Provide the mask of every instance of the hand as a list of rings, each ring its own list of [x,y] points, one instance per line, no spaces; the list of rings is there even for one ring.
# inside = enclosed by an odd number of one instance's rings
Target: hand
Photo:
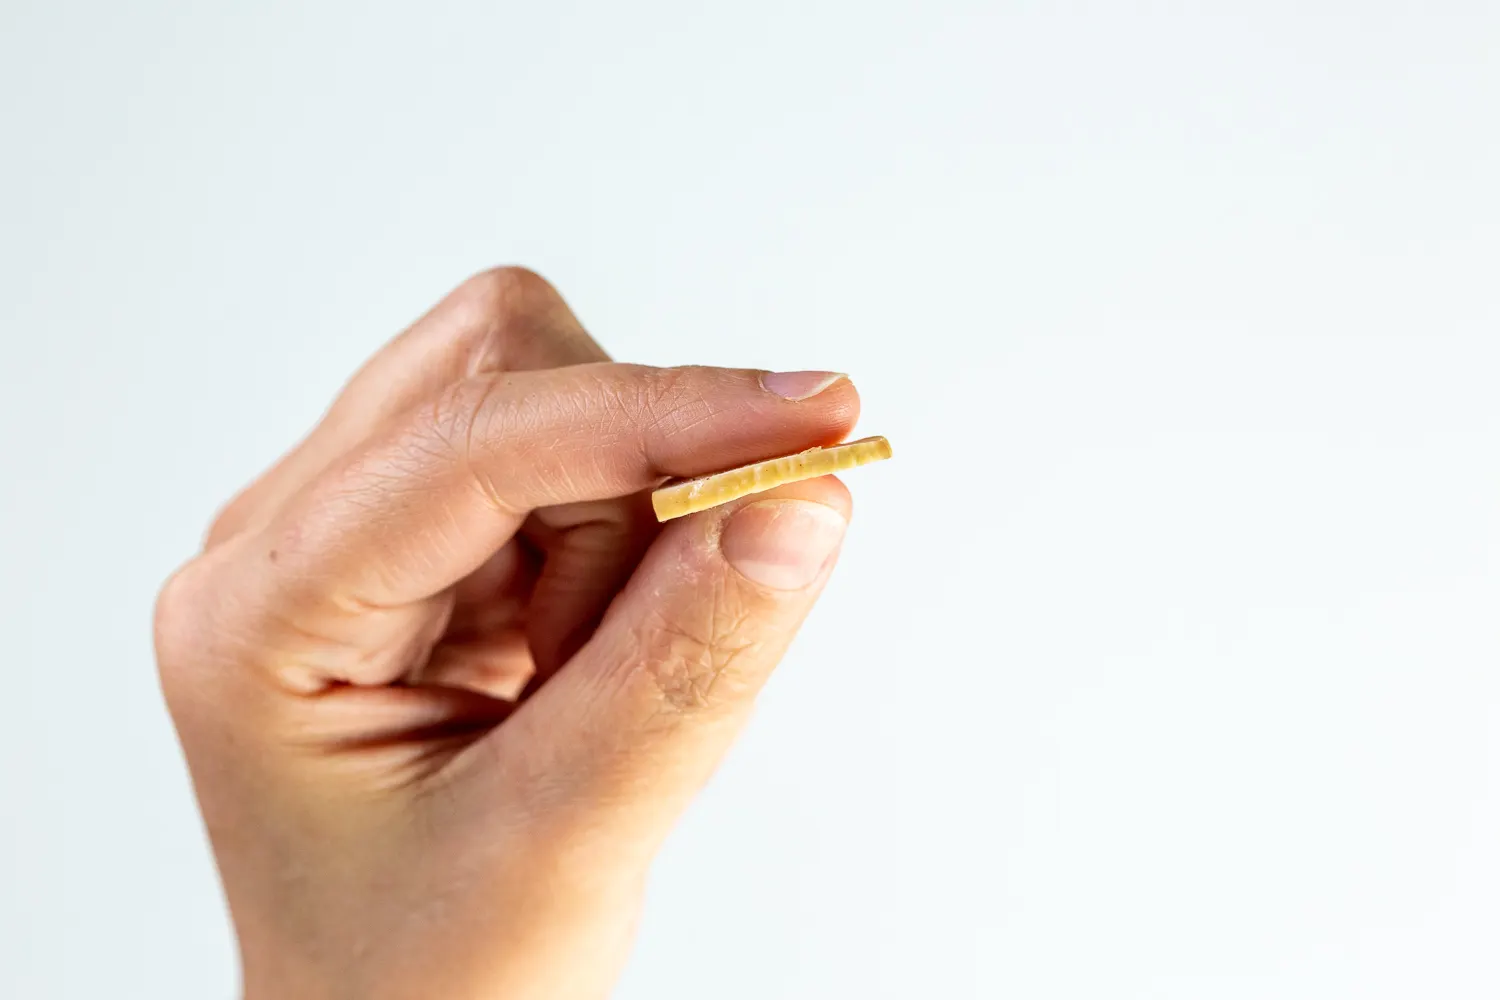
[[[645,492],[666,477],[692,476],[845,438],[858,412],[857,392],[842,376],[710,368],[654,368],[610,363],[549,285],[527,271],[501,270],[474,277],[369,361],[307,439],[222,511],[201,553],[168,581],[158,601],[156,631],[161,683],[184,747],[238,934],[247,998],[594,998],[606,995],[629,947],[648,864],[682,808],[714,769],[830,572],[850,511],[848,492],[832,477],[800,483],[657,527]]]

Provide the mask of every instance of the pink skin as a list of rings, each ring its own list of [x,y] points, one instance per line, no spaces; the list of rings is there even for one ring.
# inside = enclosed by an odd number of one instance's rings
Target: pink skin
[[[505,268],[473,277],[362,368],[316,430],[221,512],[200,554],[169,580],[158,601],[156,632],[161,681],[187,756],[238,931],[246,998],[604,998],[631,943],[647,866],[684,806],[712,772],[831,571],[851,508],[847,490],[833,477],[803,482],[659,526],[646,498],[653,485],[844,439],[858,415],[858,394],[844,376],[696,367],[664,369],[610,363],[548,283],[526,271]]]

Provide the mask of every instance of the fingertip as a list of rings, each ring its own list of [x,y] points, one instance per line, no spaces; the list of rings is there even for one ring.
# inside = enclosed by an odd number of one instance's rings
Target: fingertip
[[[720,552],[728,566],[751,583],[777,591],[803,591],[813,586],[827,572],[842,542],[847,525],[847,518],[836,508],[814,500],[782,498],[760,498],[737,509],[726,523],[720,538]]]
[[[816,393],[797,400],[788,400],[788,404],[801,408],[802,418],[816,424],[823,433],[822,443],[829,444],[841,442],[855,426],[859,418],[861,403],[858,389],[847,375],[840,375]]]
[[[838,553],[852,512],[852,498],[845,484],[831,475],[784,485],[723,506],[709,529],[723,559],[735,571],[753,583],[775,590],[788,591],[807,589],[824,576]]]
[[[845,483],[837,475],[828,475],[791,485],[809,487],[809,494],[803,499],[812,499],[838,510],[847,521],[852,515],[853,505],[852,494]]]
[[[790,396],[768,387],[762,379],[775,375],[758,369],[693,366],[658,368],[628,365],[600,366],[580,376],[593,380],[587,390],[603,398],[595,403],[618,422],[622,413],[633,429],[651,471],[659,478],[688,479],[757,461],[845,441],[856,422],[860,411],[858,391],[846,376],[837,376],[821,389],[782,387]],[[809,385],[817,385],[831,373],[790,373],[809,376]]]
[[[722,521],[727,521],[737,510],[757,502],[780,500],[795,500],[813,502],[832,508],[847,522],[852,516],[853,500],[848,488],[836,475],[828,475],[782,485],[741,499],[717,509]]]

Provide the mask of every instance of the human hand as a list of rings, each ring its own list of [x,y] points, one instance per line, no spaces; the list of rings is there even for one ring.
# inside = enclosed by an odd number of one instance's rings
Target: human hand
[[[161,683],[188,760],[239,938],[245,996],[257,998],[598,998],[609,992],[631,940],[647,866],[679,813],[715,767],[830,572],[850,510],[848,492],[832,477],[802,482],[658,527],[646,492],[665,477],[690,476],[842,439],[855,423],[859,398],[847,379],[812,372],[774,376],[751,370],[645,367],[610,363],[546,282],[510,268],[472,278],[363,367],[312,434],[221,512],[201,553],[169,580],[157,602],[156,637]]]

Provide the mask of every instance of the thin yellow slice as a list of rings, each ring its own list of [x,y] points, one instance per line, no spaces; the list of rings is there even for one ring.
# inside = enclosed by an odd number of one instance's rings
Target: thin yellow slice
[[[652,493],[652,502],[658,521],[665,521],[723,504],[744,496],[768,490],[777,486],[838,472],[890,458],[893,452],[887,438],[873,436],[825,448],[813,448],[796,454],[754,463],[711,475],[667,484]]]

